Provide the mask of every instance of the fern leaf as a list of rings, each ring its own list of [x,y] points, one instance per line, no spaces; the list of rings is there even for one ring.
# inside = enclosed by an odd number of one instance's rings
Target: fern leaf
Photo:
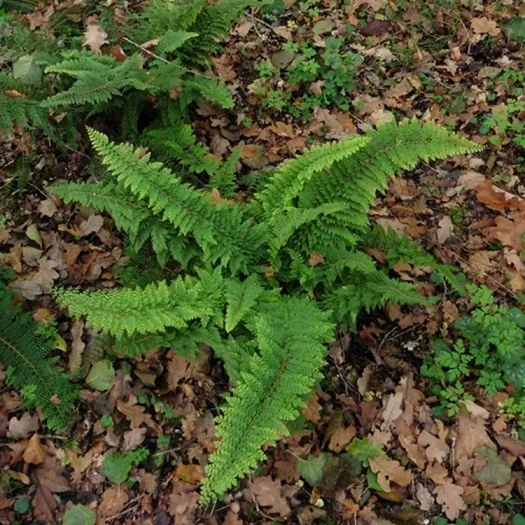
[[[29,407],[41,409],[48,425],[51,430],[60,431],[70,423],[74,409],[74,403],[78,393],[63,370],[56,366],[47,358],[50,351],[48,343],[35,333],[35,324],[29,316],[17,314],[16,310],[9,305],[9,296],[0,297],[0,360],[8,370],[8,381],[20,391]]]
[[[220,439],[217,450],[211,457],[206,470],[207,476],[202,487],[201,500],[203,504],[224,494],[241,477],[255,468],[264,457],[262,446],[277,439],[279,423],[295,419],[304,403],[306,397],[321,376],[320,372],[325,352],[324,343],[331,339],[333,327],[326,321],[327,314],[323,313],[307,300],[296,298],[282,298],[268,311],[259,313],[256,323],[256,336],[259,350],[250,359],[248,372],[242,373],[242,381],[236,385],[218,421],[217,434]]]
[[[225,328],[227,332],[231,332],[237,325],[256,304],[258,299],[262,293],[263,289],[258,280],[257,276],[251,276],[243,282],[239,282],[235,280],[228,280],[226,284],[226,300],[228,304],[225,319]]]

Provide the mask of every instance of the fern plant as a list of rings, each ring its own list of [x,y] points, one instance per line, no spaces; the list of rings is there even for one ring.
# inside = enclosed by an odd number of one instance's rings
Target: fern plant
[[[391,278],[388,267],[381,267],[363,251],[368,244],[393,244],[392,236],[371,227],[367,214],[378,191],[384,191],[390,178],[424,160],[477,151],[478,146],[429,122],[423,125],[414,120],[389,124],[367,135],[317,147],[277,168],[264,186],[249,202],[232,201],[216,203],[206,188],[191,186],[175,162],[173,172],[129,144],[115,144],[99,131],[89,130],[92,143],[107,169],[107,175],[95,183],[60,184],[52,189],[67,202],[79,202],[109,212],[137,251],[146,245],[154,251],[161,265],[173,260],[185,274],[174,280],[128,290],[81,293],[69,290],[57,290],[58,302],[76,316],[87,316],[90,325],[111,335],[120,352],[134,354],[156,347],[170,347],[176,351],[191,352],[204,342],[223,360],[234,389],[218,418],[218,446],[210,461],[202,490],[202,504],[221,496],[263,459],[262,446],[287,432],[283,422],[296,419],[309,393],[320,380],[326,343],[332,339],[336,324],[353,324],[362,309],[370,310],[387,302],[428,304],[435,299],[422,297],[413,285]],[[442,266],[406,240],[396,242],[397,260],[432,266],[441,277],[460,289],[462,282],[448,267]]]
[[[38,334],[37,324],[29,316],[21,312],[20,308],[13,305],[13,295],[0,281],[0,362],[6,367],[8,383],[20,392],[28,408],[41,410],[49,428],[54,431],[61,431],[73,420],[75,401],[78,394],[74,386],[70,381],[66,373],[55,365],[55,360],[47,358],[51,349],[45,338]]]
[[[139,140],[139,126],[170,130],[185,117],[192,102],[203,99],[226,108],[234,107],[232,97],[226,86],[210,74],[210,57],[220,49],[220,41],[227,33],[231,25],[249,5],[256,6],[260,0],[224,0],[209,6],[207,0],[193,0],[189,2],[174,0],[155,0],[141,13],[125,12],[129,21],[121,27],[115,27],[113,12],[104,6],[94,7],[100,18],[98,24],[108,33],[108,52],[97,55],[83,47],[83,27],[63,19],[55,21],[54,25],[62,30],[59,34],[46,36],[41,30],[31,34],[16,18],[8,21],[8,29],[0,33],[0,48],[12,67],[11,73],[2,72],[0,78],[0,132],[7,132],[18,126],[25,129],[40,129],[55,140],[62,139],[52,133],[52,121],[48,116],[66,113],[68,119],[78,122],[97,114],[120,115],[123,130],[129,139]],[[29,82],[15,74],[20,61],[31,62],[32,71],[40,71],[40,77]],[[118,45],[123,51],[122,57],[116,58],[108,53],[112,45]],[[142,115],[147,115],[147,123],[138,125]],[[70,36],[64,39],[66,21]],[[38,46],[28,45],[26,38],[28,42],[38,42]],[[151,115],[159,115],[152,122]]]

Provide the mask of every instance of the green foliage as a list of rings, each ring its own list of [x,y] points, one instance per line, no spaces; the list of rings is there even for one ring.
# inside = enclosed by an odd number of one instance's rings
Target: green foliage
[[[55,431],[62,431],[72,420],[77,392],[64,371],[55,365],[55,359],[47,357],[51,348],[46,339],[37,333],[37,325],[30,316],[21,312],[20,308],[13,306],[11,293],[6,289],[0,280],[0,360],[7,370],[8,383],[19,390],[28,408],[41,410],[49,428]]]
[[[525,386],[525,315],[519,308],[496,304],[490,290],[486,287],[468,286],[471,296],[471,303],[477,306],[468,315],[457,320],[453,325],[460,335],[451,347],[441,339],[433,343],[433,355],[427,356],[421,369],[422,374],[437,382],[433,390],[443,401],[440,407],[452,415],[458,411],[457,402],[463,399],[473,399],[464,389],[463,384],[467,379],[472,378],[490,395],[503,390],[507,384],[511,384],[520,396]]]
[[[83,25],[59,18],[47,31],[30,31],[14,18],[8,20],[5,29],[0,32],[0,50],[13,71],[0,73],[0,131],[10,131],[15,125],[27,129],[40,129],[56,141],[74,139],[74,124],[97,114],[121,116],[123,129],[137,140],[141,116],[146,114],[148,118],[157,112],[162,116],[159,120],[165,128],[164,115],[171,114],[172,123],[181,121],[187,114],[189,105],[196,100],[205,99],[226,108],[233,108],[233,101],[229,90],[208,72],[211,56],[220,51],[220,41],[248,5],[258,5],[258,0],[224,0],[209,6],[206,1],[198,0],[183,5],[173,0],[155,0],[140,14],[122,7],[127,20],[125,25],[116,28],[112,11],[103,6],[92,6],[100,17],[100,23],[108,33],[108,45],[99,56],[82,46]],[[56,124],[48,116],[67,112],[68,136],[62,137],[55,132]],[[121,45],[127,57],[121,62],[107,52],[113,44]],[[149,46],[150,52],[140,53],[140,45],[150,41],[159,42]]]
[[[202,186],[216,187],[213,182],[221,168],[196,142],[191,130],[179,125],[180,148],[175,138],[168,159],[171,170],[129,144],[115,144],[100,132],[89,130],[90,138],[108,173],[95,184],[60,184],[52,189],[68,202],[76,201],[109,212],[135,252],[151,248],[161,266],[170,264],[178,277],[110,292],[57,291],[57,299],[74,317],[87,316],[89,325],[113,337],[115,351],[136,355],[151,348],[169,347],[184,355],[197,353],[201,344],[207,344],[223,362],[234,388],[217,419],[218,447],[210,459],[202,491],[202,503],[219,497],[263,459],[262,445],[274,442],[287,431],[283,423],[295,420],[310,393],[320,379],[326,344],[333,336],[335,325],[354,324],[360,312],[389,302],[429,304],[435,299],[422,297],[412,284],[393,279],[388,272],[401,259],[407,263],[432,267],[438,276],[462,290],[461,278],[449,268],[439,264],[412,243],[371,227],[367,215],[378,191],[386,190],[389,178],[416,165],[418,159],[429,160],[478,150],[477,146],[432,124],[409,121],[398,124],[392,123],[366,135],[313,149],[277,168],[247,203],[247,198],[218,203]],[[363,251],[371,245],[383,246],[389,261],[382,267]],[[233,196],[237,191],[235,177],[227,176],[227,187]],[[150,137],[161,136],[169,145],[169,137],[153,128]],[[190,26],[166,29],[190,31]],[[196,182],[194,173],[203,174]]]
[[[119,484],[127,480],[132,467],[145,461],[149,456],[149,451],[143,448],[140,448],[125,454],[120,454],[113,452],[107,453],[104,458],[103,467],[105,476],[114,483]]]
[[[267,59],[260,62],[257,67],[260,77],[252,88],[254,93],[261,96],[263,106],[278,111],[287,110],[292,116],[306,120],[311,120],[314,108],[335,106],[344,111],[348,111],[350,107],[348,95],[354,88],[354,77],[357,69],[364,59],[358,54],[350,51],[345,51],[345,41],[344,37],[339,38],[329,37],[325,40],[326,46],[319,52],[310,40],[299,45],[291,41],[283,47],[283,51],[291,54],[291,64],[281,71],[277,68]],[[298,88],[292,94],[284,88],[274,88],[282,79]],[[312,83],[319,85],[314,93],[311,88]]]

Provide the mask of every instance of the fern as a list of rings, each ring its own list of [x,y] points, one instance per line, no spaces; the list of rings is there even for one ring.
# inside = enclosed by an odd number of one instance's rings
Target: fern
[[[223,166],[198,145],[189,127],[181,126],[176,114],[168,114],[164,120],[176,133],[171,143],[167,128],[150,130],[148,140],[158,138],[159,148],[172,145],[168,156],[173,172],[129,144],[114,144],[103,134],[89,129],[90,138],[109,173],[95,184],[60,185],[54,190],[69,202],[74,200],[110,211],[137,251],[147,242],[164,264],[170,256],[180,261],[185,258],[186,277],[129,290],[83,294],[67,291],[58,293],[59,302],[75,316],[86,316],[92,326],[114,336],[116,350],[133,355],[164,345],[188,355],[197,352],[201,344],[209,345],[224,363],[234,389],[218,422],[219,446],[210,459],[202,494],[203,503],[221,495],[263,458],[262,445],[276,440],[284,422],[293,419],[320,377],[325,343],[332,337],[334,325],[355,326],[359,314],[390,302],[405,304],[432,304],[436,298],[423,297],[411,283],[401,282],[387,273],[399,260],[432,267],[451,283],[459,276],[408,241],[369,227],[368,212],[378,191],[385,191],[389,179],[418,161],[477,151],[477,146],[434,125],[411,122],[388,125],[364,136],[316,148],[276,169],[250,203],[214,204],[208,193],[189,184],[213,187]],[[362,251],[371,245],[382,246],[393,255],[385,269]],[[234,170],[228,165],[223,187],[233,196],[236,192]]]
[[[11,305],[11,295],[7,292],[0,289],[0,360],[7,369],[9,384],[20,390],[28,408],[36,408],[43,411],[43,417],[47,422],[48,427],[54,431],[61,431],[71,423],[74,412],[74,403],[77,397],[77,392],[68,378],[65,372],[54,365],[54,360],[47,357],[51,350],[46,340],[36,334],[36,323],[27,314],[22,314]]]
[[[234,388],[232,396],[228,398],[222,414],[218,419],[217,435],[220,439],[217,452],[211,456],[201,494],[201,504],[220,496],[231,487],[235,480],[252,471],[264,457],[261,446],[278,438],[280,422],[293,420],[298,416],[306,398],[321,377],[320,369],[322,365],[325,352],[323,344],[331,340],[333,328],[327,321],[327,314],[320,311],[311,303],[303,299],[283,297],[268,310],[260,312],[255,327],[258,350],[249,360],[249,370],[242,374],[242,381]]]

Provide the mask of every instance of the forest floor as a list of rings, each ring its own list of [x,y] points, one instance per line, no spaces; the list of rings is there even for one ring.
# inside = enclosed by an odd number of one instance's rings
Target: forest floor
[[[198,489],[207,457],[213,446],[215,408],[228,382],[209,351],[195,363],[158,349],[137,360],[119,360],[111,371],[110,388],[100,391],[83,384],[78,417],[67,435],[50,435],[37,416],[24,411],[19,395],[10,389],[0,371],[0,524],[60,523],[65,510],[78,503],[97,510],[98,523],[167,525],[172,524],[416,524],[423,523],[524,524],[525,490],[525,407],[522,413],[501,408],[513,392],[507,387],[491,396],[467,373],[461,376],[465,393],[454,392],[441,412],[434,382],[420,374],[433,339],[454,339],[454,323],[472,309],[468,297],[460,297],[433,282],[430,273],[401,262],[394,268],[398,278],[415,283],[428,295],[439,295],[440,301],[429,307],[388,306],[360,317],[356,331],[342,334],[330,349],[325,378],[305,410],[303,428],[267,451],[267,461],[224,500],[214,507],[198,508]],[[360,133],[389,120],[412,117],[439,122],[484,146],[481,154],[420,166],[412,173],[393,180],[388,193],[378,199],[371,217],[380,224],[410,236],[439,260],[461,269],[470,282],[487,285],[501,305],[520,305],[525,295],[525,180],[525,3],[511,0],[363,0],[351,1],[284,0],[286,5],[246,14],[233,29],[222,54],[214,60],[216,72],[236,96],[236,110],[228,111],[205,105],[196,108],[194,125],[198,135],[218,157],[242,147],[239,175],[247,178],[317,143]],[[0,188],[5,215],[0,217],[0,263],[14,271],[14,287],[28,299],[33,317],[56,328],[62,366],[73,369],[89,341],[89,331],[82,321],[73,321],[57,308],[49,292],[55,284],[117,286],[117,268],[125,262],[123,243],[108,217],[81,210],[78,214],[44,189],[49,180],[82,178],[90,152],[86,144],[66,158],[43,140],[32,157],[23,185],[12,193],[10,162],[28,147],[23,134],[4,144]],[[149,460],[132,469],[127,483],[112,486],[100,468],[106,450],[132,451],[142,447],[150,452]],[[351,470],[344,458],[362,452],[370,467],[369,475]],[[46,449],[46,460],[36,465],[27,460],[27,449]],[[376,444],[386,453],[377,460],[368,448]]]

